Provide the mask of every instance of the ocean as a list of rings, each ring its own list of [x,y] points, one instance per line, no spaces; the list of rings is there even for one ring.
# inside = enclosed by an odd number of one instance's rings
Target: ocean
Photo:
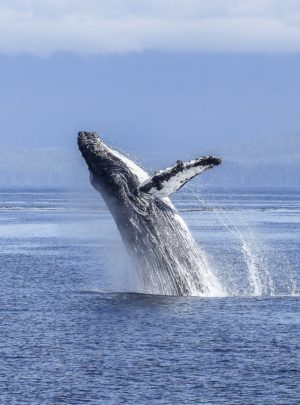
[[[0,189],[0,265],[1,273],[0,296],[0,404],[273,404],[300,404],[300,189],[256,188],[230,189],[197,187],[184,189],[172,199],[206,257],[210,267],[221,282],[227,296],[211,297],[182,297],[149,295],[138,291],[137,276],[128,258],[113,220],[99,194],[93,191],[74,191],[55,189]]]

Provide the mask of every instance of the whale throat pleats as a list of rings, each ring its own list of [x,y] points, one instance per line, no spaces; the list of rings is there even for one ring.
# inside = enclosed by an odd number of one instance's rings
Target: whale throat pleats
[[[197,175],[221,163],[221,159],[213,156],[205,156],[186,162],[179,161],[173,166],[157,172],[151,177],[141,184],[138,189],[138,192],[146,193],[155,197],[163,198],[169,196],[178,190]]]

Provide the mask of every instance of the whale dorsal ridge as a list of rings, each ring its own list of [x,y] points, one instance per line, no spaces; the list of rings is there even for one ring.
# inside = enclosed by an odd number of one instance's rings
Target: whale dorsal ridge
[[[184,163],[184,162],[178,160],[176,164],[170,167],[155,173],[154,175],[145,181],[139,186],[138,191],[152,195],[154,197],[162,198],[167,197],[177,191],[195,176],[221,163],[221,159],[213,156],[205,156],[198,158]]]

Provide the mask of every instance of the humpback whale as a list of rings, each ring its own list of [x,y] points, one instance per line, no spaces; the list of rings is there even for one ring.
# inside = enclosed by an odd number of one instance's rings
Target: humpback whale
[[[140,292],[167,295],[209,295],[222,294],[222,288],[217,278],[211,270],[205,256],[193,238],[187,226],[172,203],[169,197],[195,176],[221,163],[221,159],[213,156],[205,156],[186,162],[179,161],[173,166],[150,175],[132,160],[109,146],[94,132],[78,132],[78,146],[88,166],[91,184],[101,194],[115,221],[124,243],[137,270]]]

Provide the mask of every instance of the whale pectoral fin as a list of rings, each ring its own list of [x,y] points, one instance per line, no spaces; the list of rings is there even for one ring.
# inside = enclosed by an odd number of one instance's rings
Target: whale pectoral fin
[[[154,197],[158,197],[162,198],[167,197],[178,190],[190,180],[197,175],[221,163],[221,159],[211,156],[207,156],[183,163],[182,161],[177,161],[177,164],[164,170],[155,173],[154,176],[145,181],[139,186],[138,191],[152,195]]]

